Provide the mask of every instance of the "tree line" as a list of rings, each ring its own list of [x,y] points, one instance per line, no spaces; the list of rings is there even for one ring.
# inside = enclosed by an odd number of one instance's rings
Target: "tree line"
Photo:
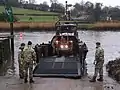
[[[92,19],[91,20],[99,21],[100,20],[120,20],[120,6],[113,7],[111,6],[103,6],[103,4],[102,3],[98,3],[94,4],[92,2],[88,1],[86,2],[74,3],[76,4],[72,5],[72,9],[70,10],[72,18],[73,17],[81,17],[83,15],[90,16],[88,17]],[[36,1],[34,0],[24,1],[26,0],[0,0],[0,5],[3,5],[5,1],[10,5],[14,7],[16,7],[28,9],[39,10],[44,11],[48,11],[55,12],[63,14],[65,13],[65,6],[61,3],[60,3],[56,0],[50,0],[51,4],[50,7],[46,1],[43,1],[45,2],[39,4],[35,4]]]
[[[34,0],[28,0],[30,1],[22,0],[0,0],[0,5],[4,5],[4,2],[8,2],[6,3],[14,7],[17,7],[27,9],[39,10],[44,11],[48,11],[60,13],[64,13],[64,5],[60,3],[57,2],[57,0],[50,0],[51,4],[50,7],[46,1],[44,1],[44,2],[39,4],[35,4],[36,1]]]
[[[74,9],[71,10],[71,12],[72,16],[81,17],[79,16],[85,15],[89,15],[91,19],[96,20],[94,21],[105,20],[120,20],[120,6],[113,7],[111,6],[103,6],[103,4],[102,3],[98,3],[94,4],[92,2],[88,1],[87,2],[80,4],[82,3],[77,3],[74,5]]]

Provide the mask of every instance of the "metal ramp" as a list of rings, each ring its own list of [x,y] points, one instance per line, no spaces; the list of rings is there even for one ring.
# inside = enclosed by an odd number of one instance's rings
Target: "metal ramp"
[[[46,76],[50,76],[65,77],[81,77],[81,66],[79,62],[76,57],[67,57],[61,56],[63,57],[48,57],[42,58],[40,59],[40,63],[36,66],[33,72],[33,76],[36,77]]]

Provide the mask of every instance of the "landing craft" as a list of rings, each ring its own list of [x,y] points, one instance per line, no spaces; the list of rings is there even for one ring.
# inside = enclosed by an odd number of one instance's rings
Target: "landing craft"
[[[80,43],[80,39],[78,38],[77,25],[77,24],[72,22],[58,21],[60,22],[56,23],[56,32],[55,36],[53,36],[52,40],[48,43],[47,44],[43,43],[41,45],[37,45],[35,51],[36,49],[37,55],[38,63],[34,70],[33,75],[34,77],[39,76],[37,77],[46,76],[51,76],[68,77],[79,77],[79,78],[87,74],[86,62],[84,56],[84,50],[80,48],[82,47]]]

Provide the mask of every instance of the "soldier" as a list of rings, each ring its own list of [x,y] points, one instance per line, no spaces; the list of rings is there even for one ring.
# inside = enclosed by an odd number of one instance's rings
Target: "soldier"
[[[100,77],[101,78],[97,79],[99,81],[103,81],[103,71],[104,57],[104,50],[101,46],[100,42],[97,42],[96,45],[95,60],[94,62],[95,66],[95,70],[93,78],[89,81],[91,82],[95,82],[96,80],[96,76],[97,78],[98,72]]]
[[[88,48],[85,42],[83,45],[83,60],[85,60],[88,52]]]
[[[23,44],[22,42],[21,45],[19,49],[21,50],[18,52],[18,57],[19,69],[19,75],[20,79],[23,79],[24,77],[24,73],[23,60],[23,50],[25,46],[24,42]]]
[[[87,45],[84,43],[86,42],[80,41],[79,46],[79,52],[81,56],[81,60],[85,60],[87,55],[88,49]]]
[[[40,45],[36,44],[34,49],[36,53],[36,63],[39,63],[39,60],[42,54],[41,55],[41,50]]]
[[[83,43],[84,45],[83,41],[80,41],[79,44],[79,50],[80,60],[82,64],[83,58]]]
[[[78,51],[80,59],[80,62],[83,66],[83,70],[85,70],[87,68],[85,67],[87,63],[86,64],[86,60],[85,60],[87,55],[88,49],[86,44],[84,43],[86,42],[80,41],[79,44],[79,51]],[[83,72],[82,74],[85,75],[83,74],[87,74]]]
[[[42,43],[41,46],[41,53],[43,57],[48,56],[48,46],[46,44]]]
[[[32,47],[32,42],[30,41],[28,41],[28,44],[26,48],[24,48],[23,53],[24,61],[24,65],[25,73],[23,74],[25,74],[24,78],[24,82],[27,83],[28,82],[27,77],[28,79],[28,68],[29,70],[29,81],[30,83],[34,83],[33,78],[33,61],[37,62],[36,61],[36,54],[33,48]]]
[[[57,52],[58,57],[59,55],[59,40],[57,36],[53,39],[52,44],[53,50],[53,54],[55,54]]]

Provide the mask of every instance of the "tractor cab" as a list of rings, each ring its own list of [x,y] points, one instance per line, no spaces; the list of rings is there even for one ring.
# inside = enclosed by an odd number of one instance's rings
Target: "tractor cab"
[[[56,35],[63,35],[70,36],[74,36],[78,38],[77,25],[76,23],[70,22],[60,22],[56,24]]]

